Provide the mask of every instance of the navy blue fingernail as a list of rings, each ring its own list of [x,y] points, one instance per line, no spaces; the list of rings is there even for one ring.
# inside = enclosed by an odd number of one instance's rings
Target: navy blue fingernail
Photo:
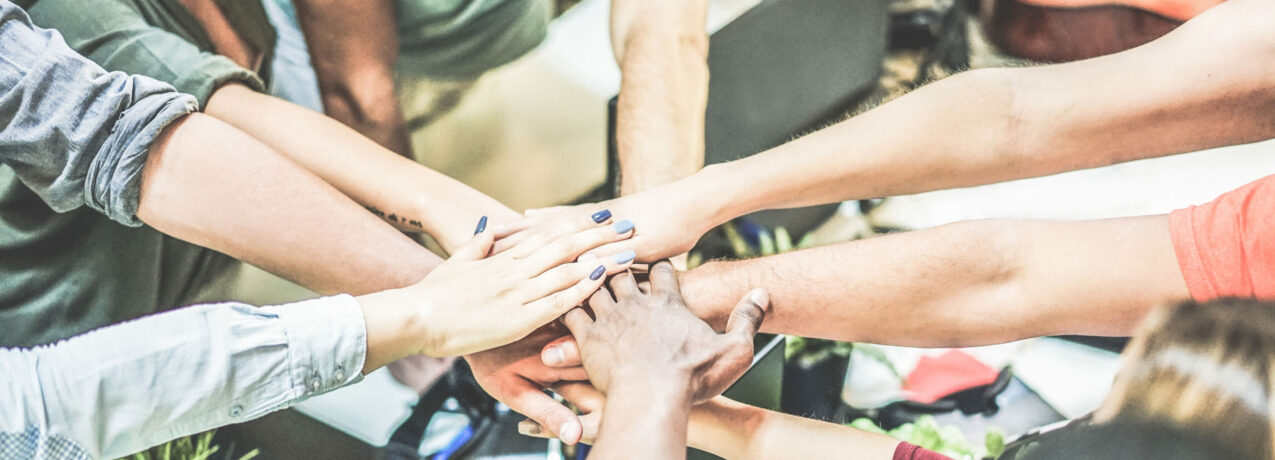
[[[635,259],[635,251],[629,250],[617,254],[613,256],[613,260],[617,265],[621,265],[629,262]]]
[[[486,228],[488,219],[487,216],[482,216],[478,222],[477,226],[473,234],[476,235],[483,232]]]
[[[597,280],[604,275],[606,270],[604,266],[598,266],[589,276],[589,280]]]
[[[613,225],[613,230],[618,234],[624,234],[634,229],[634,223],[630,220],[627,219]]]
[[[603,210],[592,214],[591,219],[596,223],[600,223],[604,222],[610,218],[613,214],[608,210]]]

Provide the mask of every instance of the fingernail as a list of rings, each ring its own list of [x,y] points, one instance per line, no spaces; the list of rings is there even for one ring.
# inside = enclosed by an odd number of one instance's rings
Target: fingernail
[[[597,280],[604,275],[606,270],[604,266],[598,266],[589,276],[589,280]]]
[[[565,362],[565,354],[560,346],[552,346],[542,351],[542,361],[547,365],[554,366]]]
[[[603,210],[592,214],[591,219],[596,223],[600,223],[604,222],[610,218],[613,214],[608,210]]]
[[[613,256],[613,260],[616,264],[621,265],[633,261],[635,258],[635,251],[629,250],[617,254]]]
[[[749,295],[749,299],[754,303],[763,309],[766,309],[768,304],[768,294],[764,289],[757,288],[750,291]]]
[[[558,433],[561,440],[569,444],[574,444],[580,435],[581,429],[575,422],[569,421],[562,425]]]
[[[481,233],[486,229],[488,219],[487,216],[482,216],[479,220],[476,228],[474,232],[474,235]]]
[[[531,420],[524,420],[518,423],[518,430],[520,434],[531,436],[540,435],[540,425]]]
[[[613,229],[617,234],[621,234],[626,233],[634,229],[634,223],[630,220],[626,219],[613,225]]]

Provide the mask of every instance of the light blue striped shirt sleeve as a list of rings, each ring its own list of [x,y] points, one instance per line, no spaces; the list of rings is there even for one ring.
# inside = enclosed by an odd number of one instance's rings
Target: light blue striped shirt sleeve
[[[366,352],[366,331],[361,309],[353,297],[343,295],[263,308],[234,303],[192,306],[97,330],[53,345],[30,349],[0,349],[0,459],[116,458],[177,438],[228,424],[246,421],[360,380]]]

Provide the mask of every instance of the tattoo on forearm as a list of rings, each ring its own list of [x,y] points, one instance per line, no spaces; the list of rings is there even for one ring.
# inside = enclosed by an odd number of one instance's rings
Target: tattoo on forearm
[[[376,216],[390,222],[391,223],[404,225],[420,229],[424,229],[420,220],[412,219],[403,216],[399,216],[395,213],[391,213],[387,214],[373,206],[365,206],[366,209]]]

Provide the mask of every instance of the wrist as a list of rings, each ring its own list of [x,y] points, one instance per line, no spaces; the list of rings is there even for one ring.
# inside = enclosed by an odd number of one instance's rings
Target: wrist
[[[691,389],[692,375],[691,371],[685,371],[661,367],[659,368],[646,368],[618,369],[612,372],[608,379],[610,383],[606,394],[625,395],[639,394],[651,400],[666,402],[674,405],[684,402],[689,406],[693,400]]]
[[[700,205],[701,209],[695,210],[709,222],[705,231],[751,212],[758,210],[749,197],[748,189],[758,187],[743,179],[742,172],[735,162],[729,162],[709,165],[684,181],[686,189],[680,191],[682,197],[693,197],[697,199],[685,200]]]
[[[363,313],[366,326],[367,354],[363,370],[365,374],[394,361],[417,354],[426,354],[432,335],[428,328],[428,307],[405,288],[383,291],[355,297]]]

